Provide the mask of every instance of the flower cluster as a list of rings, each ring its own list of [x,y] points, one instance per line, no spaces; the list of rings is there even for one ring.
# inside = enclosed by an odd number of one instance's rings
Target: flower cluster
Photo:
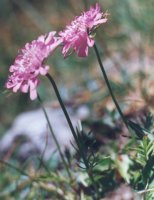
[[[39,83],[38,75],[40,74],[42,75],[46,75],[47,71],[48,71],[49,67],[43,64],[44,61],[52,52],[61,42],[61,40],[54,36],[56,32],[50,32],[49,34],[40,36],[38,39],[26,44],[25,47],[20,50],[19,53],[16,58],[14,63],[10,68],[11,75],[10,75],[6,84],[6,88],[11,89],[13,89],[13,92],[17,92],[19,90],[24,93],[30,92],[30,96],[31,100],[32,100],[36,99],[37,95],[37,93],[36,89]]]
[[[45,35],[38,37],[38,39],[26,44],[19,52],[16,58],[14,64],[10,68],[11,75],[9,76],[6,84],[6,88],[11,89],[15,92],[19,90],[24,93],[30,92],[30,96],[31,100],[36,99],[37,95],[36,89],[39,83],[38,74],[46,75],[48,71],[49,67],[44,64],[45,59],[61,44],[63,44],[62,54],[65,58],[67,55],[69,50],[72,49],[76,52],[79,57],[84,57],[88,56],[88,48],[94,46],[94,39],[90,35],[100,24],[104,23],[108,20],[101,11],[99,4],[97,4],[93,7],[91,7],[89,11],[84,12],[79,16],[75,17],[75,18],[63,31],[59,32],[59,37],[55,37],[56,32],[51,32]]]
[[[69,24],[71,25],[66,26],[65,30],[60,32],[59,35],[62,37],[64,45],[62,52],[65,58],[70,48],[73,48],[74,51],[76,51],[78,56],[81,57],[86,57],[88,54],[88,47],[92,47],[94,44],[94,39],[91,38],[90,33],[101,24],[106,22],[107,20],[106,16],[102,14],[99,4],[96,4],[95,7],[91,7],[89,11],[84,12],[79,16],[75,17],[75,19]]]

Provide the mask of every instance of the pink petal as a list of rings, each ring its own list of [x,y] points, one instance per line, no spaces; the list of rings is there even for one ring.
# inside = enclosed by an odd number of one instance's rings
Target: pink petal
[[[15,66],[13,65],[11,65],[9,69],[10,72],[13,72],[15,70]]]
[[[71,46],[71,45],[72,44],[68,43],[66,44],[65,44],[62,50],[62,55],[63,53],[64,59],[66,57],[69,50]]]
[[[50,52],[51,52],[57,48],[62,42],[62,38],[58,38],[58,40],[54,42],[50,45],[49,44]]]
[[[107,21],[107,18],[105,18],[103,19],[97,20],[94,24],[94,25],[98,25],[104,23],[108,22]]]
[[[77,55],[80,57],[86,57],[88,55],[88,51],[87,38],[83,37],[84,38],[80,38],[80,40],[78,42],[79,44],[76,43],[77,48],[74,49],[77,51]],[[80,43],[80,47],[79,45]]]
[[[53,40],[53,38],[56,33],[56,31],[52,31],[51,33],[50,31],[45,39],[45,43],[46,45],[50,44],[51,40]]]
[[[41,67],[40,70],[40,74],[42,75],[46,75],[49,69],[49,66],[44,66],[46,67]]]
[[[19,89],[21,85],[21,83],[18,83],[18,85],[17,83],[15,87],[13,87],[13,92],[15,92],[16,93]]]
[[[87,40],[88,45],[89,47],[93,47],[93,46],[95,42],[94,40],[88,37]]]
[[[35,100],[37,97],[37,93],[36,89],[32,89],[34,90],[30,90],[30,98],[31,100]]]
[[[22,84],[21,90],[23,93],[27,93],[29,88],[29,85],[28,84],[24,84],[23,86]]]

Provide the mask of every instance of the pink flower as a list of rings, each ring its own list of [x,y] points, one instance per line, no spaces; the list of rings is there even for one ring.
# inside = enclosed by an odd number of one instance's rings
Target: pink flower
[[[97,2],[95,6],[96,7],[91,7],[89,11],[83,13],[84,20],[87,27],[90,31],[94,29],[98,26],[102,24],[107,22],[106,14],[104,15],[101,11],[100,5]]]
[[[6,84],[7,89],[13,89],[13,92],[17,92],[20,89],[21,92],[26,93],[29,91],[30,91],[30,99],[33,100],[37,98],[37,93],[36,89],[39,83],[39,79],[36,76],[28,74],[18,73],[12,73],[14,74],[10,75]]]
[[[65,30],[60,32],[59,35],[62,37],[64,46],[62,50],[64,57],[66,57],[70,48],[71,48],[78,53],[76,54],[80,57],[84,57],[88,56],[88,48],[93,46],[94,44],[94,39],[90,37],[90,33],[95,30],[98,26],[107,21],[107,18],[103,14],[101,11],[99,4],[96,4],[95,7],[91,7],[90,10],[83,13],[79,16],[75,17],[75,19],[69,24],[71,25],[66,26]]]
[[[46,75],[48,71],[49,67],[43,64],[44,60],[49,56],[62,41],[61,39],[54,37],[54,36],[56,32],[51,32],[46,35],[41,35],[38,39],[26,44],[19,52],[19,53],[16,58],[14,63],[10,68],[9,70],[11,73],[6,84],[6,88],[11,89],[14,91],[12,92],[16,92],[19,90],[24,93],[30,92],[30,96],[31,100],[33,100],[37,98],[37,93],[36,89],[39,83],[39,79],[38,76],[39,74],[44,75]]]

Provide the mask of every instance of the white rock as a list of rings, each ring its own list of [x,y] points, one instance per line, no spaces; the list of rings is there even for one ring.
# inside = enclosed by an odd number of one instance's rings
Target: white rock
[[[13,124],[11,128],[6,132],[0,142],[0,152],[4,152],[9,150],[17,139],[22,135],[25,139],[26,137],[26,142],[19,145],[18,155],[22,157],[26,157],[33,152],[39,152],[41,156],[41,154],[44,150],[45,146],[46,148],[44,158],[46,160],[48,160],[54,151],[56,150],[56,146],[52,136],[48,127],[48,125],[42,109],[37,109],[39,110],[28,111],[30,112],[25,112],[21,114],[15,119]],[[71,141],[73,141],[73,137],[66,120],[65,117],[60,108],[46,108],[46,110],[48,114],[51,125],[62,150],[63,152],[66,147],[72,150],[72,146],[70,142]],[[74,126],[76,126],[77,121],[84,118],[84,117],[88,115],[88,110],[87,112],[86,108],[82,107],[77,113],[75,117],[75,115],[70,117]],[[83,108],[83,113],[82,111]]]

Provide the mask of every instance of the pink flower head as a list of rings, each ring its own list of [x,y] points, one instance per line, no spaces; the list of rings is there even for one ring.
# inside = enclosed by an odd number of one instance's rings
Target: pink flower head
[[[66,57],[70,48],[73,48],[74,51],[76,51],[78,56],[80,57],[84,57],[88,56],[88,47],[92,47],[94,44],[94,39],[90,37],[90,33],[98,27],[98,26],[107,21],[107,19],[101,11],[99,4],[97,3],[95,6],[90,8],[90,10],[83,13],[79,16],[75,17],[75,19],[69,24],[71,25],[66,26],[65,30],[60,32],[59,35],[62,37],[64,46],[62,50],[64,57]]]
[[[46,58],[51,54],[58,45],[62,42],[61,39],[54,37],[54,36],[56,32],[51,32],[46,35],[41,35],[43,36],[38,37],[38,39],[26,44],[19,52],[19,53],[16,58],[14,64],[10,67],[9,71],[12,73],[9,77],[7,82],[6,83],[6,88],[11,89],[14,91],[12,92],[16,92],[19,90],[24,93],[30,92],[30,96],[31,100],[33,100],[37,98],[37,93],[36,89],[39,83],[38,75],[40,74],[42,75],[46,75],[48,71],[49,67],[44,65],[43,63]]]

